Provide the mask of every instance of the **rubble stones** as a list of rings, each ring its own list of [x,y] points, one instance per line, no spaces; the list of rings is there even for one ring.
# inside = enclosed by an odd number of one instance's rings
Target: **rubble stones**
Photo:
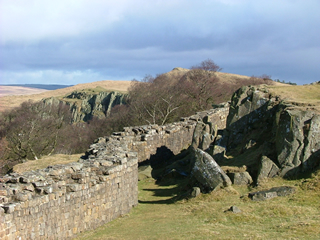
[[[294,187],[286,186],[282,186],[280,187],[276,187],[266,190],[254,192],[249,193],[248,197],[255,201],[262,201],[270,199],[276,197],[281,196],[285,196],[293,194],[295,192],[295,188]]]

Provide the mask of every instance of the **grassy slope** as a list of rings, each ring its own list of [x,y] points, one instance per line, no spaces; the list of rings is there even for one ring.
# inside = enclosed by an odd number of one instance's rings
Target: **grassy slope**
[[[254,191],[273,186],[289,185],[298,188],[293,196],[275,198],[268,201],[254,202],[247,198],[248,188],[236,186],[232,189],[219,190],[208,194],[204,194],[194,199],[175,202],[171,201],[179,189],[178,185],[162,186],[157,185],[153,179],[147,179],[139,183],[139,205],[132,209],[131,213],[121,218],[115,220],[95,230],[81,234],[75,239],[195,239],[316,239],[320,239],[320,213],[319,204],[320,196],[318,192],[310,188],[311,184],[304,184],[302,180],[288,181],[277,179],[270,180]],[[234,204],[243,212],[237,214],[225,211]]]
[[[292,86],[293,85],[268,86],[269,89],[272,94],[281,96],[281,98],[288,102],[294,102],[299,103],[303,106],[320,110],[320,84],[314,84],[314,85]]]

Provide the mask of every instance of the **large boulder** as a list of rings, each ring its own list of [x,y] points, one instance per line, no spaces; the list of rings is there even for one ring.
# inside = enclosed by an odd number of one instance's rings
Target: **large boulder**
[[[192,147],[192,149],[194,156],[194,163],[191,174],[202,186],[204,190],[209,192],[221,187],[226,187],[231,185],[232,184],[230,179],[229,178],[226,174],[209,154],[204,151],[200,149],[193,149]]]

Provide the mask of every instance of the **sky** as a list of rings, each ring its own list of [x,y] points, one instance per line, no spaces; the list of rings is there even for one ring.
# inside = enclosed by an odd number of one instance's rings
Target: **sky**
[[[250,76],[270,75],[272,79],[278,79],[299,84],[306,84],[320,80],[320,0],[151,0],[0,0],[0,84],[61,84],[70,85],[105,80],[139,80],[148,74],[155,75],[167,72],[176,67],[189,68],[207,59],[211,59],[222,68],[222,72],[232,73]]]

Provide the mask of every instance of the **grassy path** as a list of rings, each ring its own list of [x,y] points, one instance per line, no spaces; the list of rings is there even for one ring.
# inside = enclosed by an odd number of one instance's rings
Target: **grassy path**
[[[151,178],[139,182],[139,205],[133,209],[130,214],[115,220],[95,230],[79,235],[77,239],[202,239],[320,239],[320,193],[311,189],[302,189],[298,186],[302,181],[295,181],[273,180],[263,187],[286,185],[297,185],[297,193],[288,197],[281,197],[262,202],[254,202],[246,197],[248,191],[247,187],[238,187],[234,189],[221,190],[208,194],[204,194],[194,199],[174,202],[175,193],[179,190],[179,185],[159,186]],[[237,214],[224,211],[233,205],[237,205],[243,212]]]

